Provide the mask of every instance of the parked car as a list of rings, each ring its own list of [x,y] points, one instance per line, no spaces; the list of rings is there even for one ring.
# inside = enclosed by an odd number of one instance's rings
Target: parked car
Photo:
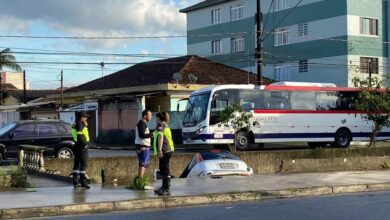
[[[43,120],[25,120],[12,123],[0,129],[0,158],[2,159],[8,157],[17,157],[18,151],[18,145],[27,144],[47,147],[44,153],[45,156],[54,156],[58,158],[73,158],[73,150],[74,144],[71,132],[71,125],[59,120],[41,119]]]
[[[220,177],[229,175],[233,175],[248,176],[253,174],[253,169],[251,168],[243,161],[238,157],[226,151],[220,150],[208,150],[210,151],[200,152],[195,155],[184,170],[180,176],[180,178],[194,178],[203,176],[216,177]]]

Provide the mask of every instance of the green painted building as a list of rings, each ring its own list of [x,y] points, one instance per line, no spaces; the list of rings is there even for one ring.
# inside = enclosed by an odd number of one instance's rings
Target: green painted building
[[[334,83],[339,86],[352,86],[352,78],[357,77],[367,78],[371,72],[373,76],[383,76],[389,74],[389,41],[388,36],[389,4],[388,0],[261,0],[262,22],[263,26],[264,60],[263,73],[265,77],[283,81],[323,82]],[[236,67],[256,73],[255,52],[256,41],[255,28],[256,0],[207,0],[180,10],[187,15],[187,53],[206,57]]]

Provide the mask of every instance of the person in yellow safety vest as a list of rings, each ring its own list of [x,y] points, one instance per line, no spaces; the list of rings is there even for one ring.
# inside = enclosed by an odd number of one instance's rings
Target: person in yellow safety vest
[[[154,130],[153,139],[154,155],[158,155],[159,159],[159,166],[160,174],[163,176],[161,188],[155,190],[154,192],[159,195],[170,195],[170,178],[171,180],[169,165],[170,158],[171,158],[174,151],[174,144],[172,138],[172,134],[170,129],[168,125],[169,121],[169,114],[166,112],[161,112],[156,115],[157,125],[155,132]]]
[[[76,113],[76,118],[75,123],[72,127],[71,131],[75,144],[73,152],[74,152],[73,178],[73,184],[75,188],[82,187],[89,189],[90,187],[87,182],[86,171],[88,164],[88,148],[89,136],[87,120],[89,115],[82,111]]]

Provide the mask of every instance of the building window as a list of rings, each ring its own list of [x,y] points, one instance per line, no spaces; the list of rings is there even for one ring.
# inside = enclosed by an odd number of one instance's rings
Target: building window
[[[299,63],[299,72],[308,72],[308,60],[300,60]]]
[[[212,44],[212,54],[220,54],[222,50],[222,48],[221,41],[219,40],[215,40],[211,42]]]
[[[298,35],[301,36],[307,36],[308,34],[308,23],[302,23],[304,24],[299,24],[298,27]]]
[[[289,8],[288,1],[290,0],[275,0],[274,5],[274,11],[278,11],[283,10]]]
[[[221,9],[215,9],[211,11],[211,23],[214,24],[221,23]]]
[[[373,35],[377,36],[378,34],[378,19],[366,18],[361,17],[360,20],[360,34],[367,35]]]
[[[240,5],[236,6],[231,6],[230,15],[231,21],[233,21],[243,19],[244,15],[244,5]]]
[[[363,73],[370,73],[370,70],[372,74],[377,74],[379,72],[378,69],[378,58],[361,57],[360,60],[360,71]]]
[[[276,80],[281,81],[286,81],[291,80],[291,77],[290,66],[286,66],[278,65],[275,68],[275,70]]]
[[[280,28],[275,30],[275,43],[274,41],[275,46],[285,45],[289,43],[288,37],[289,39],[288,33],[289,35],[289,29],[287,28]]]
[[[245,51],[245,42],[244,38],[232,38],[231,41],[231,53],[233,53]]]

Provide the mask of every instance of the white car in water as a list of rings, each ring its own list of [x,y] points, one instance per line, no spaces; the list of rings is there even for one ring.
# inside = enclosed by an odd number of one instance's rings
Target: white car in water
[[[253,175],[253,169],[238,157],[226,151],[218,150],[210,150],[208,151],[200,152],[195,155],[179,177],[182,178],[195,178],[204,176],[215,177],[229,176],[233,175],[240,176],[246,176]]]

